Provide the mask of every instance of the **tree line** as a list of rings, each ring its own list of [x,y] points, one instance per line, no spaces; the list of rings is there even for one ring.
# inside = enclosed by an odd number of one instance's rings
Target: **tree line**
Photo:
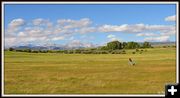
[[[137,50],[140,51],[137,49],[142,48],[152,48],[151,44],[149,42],[145,42],[142,44],[140,44],[136,42],[125,42],[114,41],[107,43],[107,45],[106,46],[102,46],[95,48],[85,48],[81,49],[65,50],[39,50],[23,49],[15,49],[11,47],[10,46],[9,51],[25,52],[32,53],[57,53],[72,54],[126,54],[126,51],[124,50],[129,49],[136,49],[136,51],[137,53]]]
[[[144,42],[142,45],[136,42],[131,41],[133,42],[122,42],[122,43],[118,41],[113,41],[108,43],[107,44],[106,46],[102,46],[101,49],[104,50],[116,50],[121,49],[119,50],[124,49],[131,49],[146,48],[152,48],[151,44],[148,42]]]

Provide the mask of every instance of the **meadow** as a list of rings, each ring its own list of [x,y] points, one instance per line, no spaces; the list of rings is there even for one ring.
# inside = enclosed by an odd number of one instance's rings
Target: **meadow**
[[[131,52],[132,50],[127,50],[127,54],[71,54],[49,53],[31,53],[19,52],[5,51],[4,62],[4,82],[5,94],[162,94],[164,91],[165,84],[170,83],[175,83],[176,77],[176,48],[149,48],[146,52],[133,54]],[[128,64],[128,58],[131,58],[135,61],[136,65],[132,66]]]

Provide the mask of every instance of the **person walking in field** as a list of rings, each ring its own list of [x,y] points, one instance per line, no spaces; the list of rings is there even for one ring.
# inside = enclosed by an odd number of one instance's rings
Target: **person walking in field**
[[[129,59],[129,64],[134,66],[135,64],[135,63],[130,57]]]

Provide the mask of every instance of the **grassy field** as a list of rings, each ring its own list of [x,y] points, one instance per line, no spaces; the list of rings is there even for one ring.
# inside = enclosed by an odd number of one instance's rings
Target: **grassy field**
[[[138,53],[134,54],[131,53],[132,50],[127,50],[130,51],[126,54],[69,54],[47,53],[33,53],[15,52],[5,51],[5,65],[4,63],[5,71],[5,94],[158,94],[162,94],[166,83],[175,83],[176,77],[176,56],[175,48],[154,48],[152,49],[147,49],[148,51],[141,54]],[[136,66],[130,66],[127,59],[131,57],[136,62]]]

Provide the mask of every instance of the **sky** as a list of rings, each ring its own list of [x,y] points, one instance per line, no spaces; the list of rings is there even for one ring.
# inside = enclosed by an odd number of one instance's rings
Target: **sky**
[[[95,4],[97,5],[89,4],[22,4],[5,4],[4,9],[4,13],[5,47],[16,46],[31,44],[35,45],[54,44],[76,46],[80,46],[90,47],[98,45],[104,45],[108,42],[116,40],[123,42],[135,41],[136,42],[142,42],[146,41],[153,42],[163,42],[176,41],[175,36],[176,38],[176,5],[170,4],[116,4],[112,5],[108,4]]]

